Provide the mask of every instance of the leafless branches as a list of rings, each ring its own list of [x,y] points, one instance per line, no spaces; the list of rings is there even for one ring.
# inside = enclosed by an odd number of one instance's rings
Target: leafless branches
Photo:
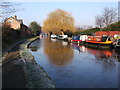
[[[19,3],[15,3],[3,1],[1,1],[0,4],[0,17],[3,17],[5,15],[19,11],[17,10],[19,9],[15,6],[19,6],[20,4]]]
[[[95,22],[98,27],[101,28],[104,26],[103,21],[103,17],[101,16],[96,16],[96,21]]]
[[[102,15],[100,15],[96,16],[96,24],[99,28],[106,27],[113,23],[117,21],[117,12],[115,11],[118,11],[113,8],[106,8],[108,7],[104,8]]]

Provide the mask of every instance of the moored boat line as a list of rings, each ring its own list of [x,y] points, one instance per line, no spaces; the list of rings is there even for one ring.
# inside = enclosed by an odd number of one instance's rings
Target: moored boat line
[[[103,31],[99,31],[99,33],[96,32],[96,36],[85,35],[73,36],[71,40],[70,41],[71,43],[75,43],[84,45],[89,47],[100,48],[104,49],[105,48],[111,48],[116,47],[114,48],[119,47],[120,47],[120,31],[116,32],[117,31],[112,31],[112,33],[109,32],[111,31],[106,31],[106,33],[104,32],[103,34]]]
[[[87,46],[91,46],[92,45],[95,47],[95,44],[97,48],[112,48],[113,47],[113,43],[112,38],[111,36],[88,36],[88,39],[85,41]],[[90,44],[91,44],[91,45],[90,45]]]
[[[96,36],[84,35],[72,36],[72,38],[69,38],[68,35],[51,35],[52,40],[53,39],[66,40],[71,43],[76,43],[82,45],[88,46],[89,47],[100,48],[105,49],[103,48],[108,49],[115,47],[114,48],[120,47],[120,34],[113,34],[115,35],[111,35],[107,36],[109,35]]]

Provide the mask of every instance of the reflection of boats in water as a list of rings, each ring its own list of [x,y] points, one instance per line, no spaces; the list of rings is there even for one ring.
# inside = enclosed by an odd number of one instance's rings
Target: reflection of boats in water
[[[80,46],[72,43],[72,47],[76,50],[78,50],[80,52],[87,52],[87,50],[85,46],[80,45]]]
[[[90,48],[80,45],[81,46],[74,44],[72,44],[74,49],[78,50],[80,52],[87,52],[94,55],[98,57],[102,57],[100,58],[104,57],[102,58],[108,58],[112,56],[113,52],[110,50],[101,50]]]
[[[61,41],[62,45],[65,46],[69,45],[68,44],[68,42],[66,41]],[[58,42],[56,41],[61,42],[57,40],[58,39],[52,39],[51,37],[50,41],[53,42]]]
[[[103,50],[99,50],[88,48],[88,50],[87,48],[88,52],[98,57],[103,58],[110,58],[111,57],[113,53],[111,51]]]
[[[53,42],[56,42],[58,40],[56,39],[51,38],[52,43]]]
[[[116,62],[120,62],[120,52],[116,52],[115,50],[101,50],[93,48],[89,48],[81,45],[80,46],[75,44],[72,44],[72,45],[75,50],[79,51],[79,53],[82,52],[80,53],[86,52],[91,54],[95,56],[96,60],[100,61],[104,61],[105,63],[114,64]]]
[[[64,41],[62,41],[62,45],[64,46],[68,46],[68,42]]]

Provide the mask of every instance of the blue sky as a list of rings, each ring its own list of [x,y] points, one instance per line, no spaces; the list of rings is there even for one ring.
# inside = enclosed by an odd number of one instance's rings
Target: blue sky
[[[95,26],[95,17],[96,15],[100,15],[105,7],[114,8],[118,9],[118,3],[116,2],[21,2],[21,5],[19,6],[22,10],[23,7],[24,10],[19,11],[11,15],[17,15],[19,19],[23,19],[24,23],[24,24],[29,25],[31,21],[36,21],[41,25],[43,25],[44,20],[46,19],[48,14],[53,11],[54,11],[59,8],[60,9],[64,10],[72,14],[73,17],[75,21],[75,26],[79,26],[90,25]]]

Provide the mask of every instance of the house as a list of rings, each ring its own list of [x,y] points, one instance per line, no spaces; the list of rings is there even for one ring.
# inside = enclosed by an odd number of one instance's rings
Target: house
[[[3,25],[6,25],[15,30],[20,31],[20,36],[21,38],[30,36],[31,34],[31,29],[28,28],[28,25],[27,27],[24,23],[23,25],[23,20],[21,19],[17,19],[17,18],[16,14],[14,17],[6,18],[4,22],[3,21]]]
[[[22,27],[20,27],[22,23],[23,25],[23,23],[22,19],[17,19],[17,16],[13,16],[15,17],[6,18],[3,24],[5,25],[9,25],[10,27],[11,28],[15,30],[17,30],[21,28]]]

